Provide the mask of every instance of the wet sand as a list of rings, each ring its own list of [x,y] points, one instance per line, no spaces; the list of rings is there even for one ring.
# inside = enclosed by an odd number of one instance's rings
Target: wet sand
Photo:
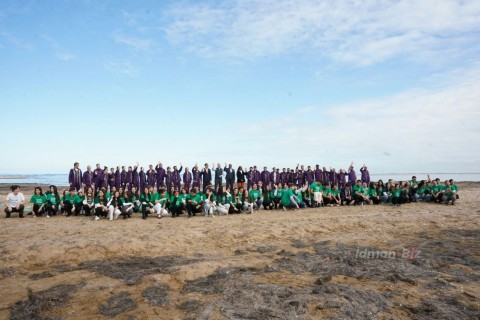
[[[0,303],[0,319],[54,318],[63,319],[185,319],[336,319],[340,318],[367,319],[474,319],[480,317],[480,183],[460,183],[460,201],[454,206],[417,203],[398,206],[331,207],[293,211],[258,211],[251,215],[246,214],[209,218],[199,216],[189,219],[183,217],[142,220],[138,214],[129,220],[95,221],[86,217],[19,218],[0,219],[0,290],[3,294]],[[409,252],[414,259],[402,259],[403,249],[410,247]],[[379,257],[363,258],[367,251],[378,252]],[[33,186],[23,186],[28,199]],[[1,185],[0,192],[3,201],[6,191]]]

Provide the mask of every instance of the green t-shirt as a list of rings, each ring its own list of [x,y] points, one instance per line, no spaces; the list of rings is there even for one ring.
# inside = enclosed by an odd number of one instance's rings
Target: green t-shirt
[[[340,190],[337,189],[335,190],[332,189],[331,192],[331,194],[335,197],[339,195],[340,195]]]
[[[91,205],[94,204],[94,197],[91,195],[87,195],[86,197],[85,195],[87,202],[87,204]]]
[[[78,205],[82,203],[85,198],[84,196],[80,196],[77,194],[76,194],[73,199],[73,203],[74,205]]]
[[[432,185],[430,188],[431,192],[436,194],[437,193],[441,190],[439,186],[437,185]]]
[[[183,201],[186,197],[187,196],[183,194],[179,194],[179,196],[175,199],[174,204],[176,207],[180,207],[183,203]]]
[[[63,202],[66,203],[64,202],[69,202],[73,204],[74,203],[74,199],[76,195],[73,195],[73,196],[69,193],[67,193],[64,197]]]
[[[217,196],[217,202],[222,205],[224,205],[228,203],[228,199],[226,194],[224,192],[224,194]]]
[[[105,197],[102,199],[101,200],[99,196],[97,196],[94,201],[95,204],[100,204],[104,205],[105,204],[104,201],[106,199]]]
[[[401,193],[402,193],[402,189],[394,189],[392,192],[392,196],[395,197],[400,197]]]
[[[332,192],[331,188],[325,188],[324,191],[323,191],[326,196],[333,194],[332,193]]]
[[[139,200],[141,201],[139,202],[144,202],[148,204],[150,201],[151,203],[151,194],[141,194]]]
[[[30,201],[30,202],[39,206],[40,206],[47,202],[47,199],[45,195],[39,195],[35,194],[31,196]]]
[[[296,191],[295,189],[295,195],[299,201],[303,202],[303,195],[301,190],[297,189]]]
[[[459,190],[457,185],[451,185],[450,187],[453,192],[458,192],[458,190]]]
[[[293,191],[290,189],[283,189],[283,192],[281,200],[281,204],[286,207],[287,206],[289,206],[291,201],[290,202],[290,197],[293,196]]]
[[[157,200],[160,200],[160,196],[158,192],[156,192],[152,194],[150,199],[150,203],[151,202],[154,204],[156,204]]]
[[[191,203],[193,205],[197,205],[201,203],[202,202],[202,198],[200,194],[199,195],[198,193],[193,196],[190,194],[187,195],[187,201]]]
[[[160,204],[163,205],[167,202],[168,199],[166,194],[159,194],[159,195],[158,199]]]
[[[445,191],[446,190],[446,186],[443,184],[438,184],[438,186],[441,191]]]
[[[322,192],[323,188],[322,185],[319,184],[315,182],[314,182],[310,185],[310,189],[314,190],[312,191],[315,192]]]
[[[364,192],[364,190],[363,186],[354,185],[352,189],[353,190],[353,194],[356,194],[357,192],[361,194],[365,193]]]
[[[273,199],[273,191],[265,191],[263,194],[263,202],[269,204],[267,203],[271,203]]]
[[[105,196],[107,199],[108,200],[112,199],[111,198],[111,193],[109,192],[107,192],[106,191]]]
[[[257,201],[261,196],[260,190],[256,189],[258,190],[251,189],[249,193],[250,201],[253,202]]]
[[[374,188],[369,188],[368,191],[368,195],[376,197],[377,195],[377,190]]]
[[[56,194],[50,193],[45,195],[47,196],[46,197],[47,201],[48,201],[54,206],[58,205],[57,204],[57,199],[55,195]]]
[[[281,199],[282,197],[283,191],[284,193],[283,189],[277,189],[276,192],[276,196],[273,197],[276,199]],[[273,191],[274,193],[275,195],[275,191]]]
[[[416,186],[420,183],[416,180],[412,180],[408,181],[410,182],[412,186]]]

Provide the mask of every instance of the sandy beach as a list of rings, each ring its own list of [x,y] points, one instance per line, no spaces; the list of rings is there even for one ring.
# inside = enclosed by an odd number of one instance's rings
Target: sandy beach
[[[244,214],[211,218],[199,216],[189,219],[185,217],[142,220],[138,214],[129,220],[97,221],[86,217],[18,218],[6,219],[0,218],[0,290],[3,294],[0,303],[0,319],[190,319],[432,319],[479,319],[480,312],[480,183],[459,183],[461,198],[455,206],[415,203],[395,207],[387,206],[328,207],[295,211],[258,211],[251,215]],[[22,190],[29,200],[33,187],[27,184]],[[1,185],[0,195],[3,202],[8,189]],[[375,256],[366,257],[368,252]]]

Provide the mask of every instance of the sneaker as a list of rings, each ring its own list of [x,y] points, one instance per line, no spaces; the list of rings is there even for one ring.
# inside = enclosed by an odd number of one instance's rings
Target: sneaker
[[[95,221],[101,220],[100,219],[97,215],[95,218]]]
[[[45,216],[48,218],[50,218],[50,215]]]

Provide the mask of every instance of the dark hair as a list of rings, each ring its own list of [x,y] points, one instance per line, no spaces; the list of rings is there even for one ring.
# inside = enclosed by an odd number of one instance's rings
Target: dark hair
[[[35,187],[34,192],[35,195],[37,189],[38,190],[40,191],[40,195],[43,195],[43,192],[41,187]]]
[[[18,185],[11,185],[10,188],[13,193],[15,190],[20,188],[20,186]]]

